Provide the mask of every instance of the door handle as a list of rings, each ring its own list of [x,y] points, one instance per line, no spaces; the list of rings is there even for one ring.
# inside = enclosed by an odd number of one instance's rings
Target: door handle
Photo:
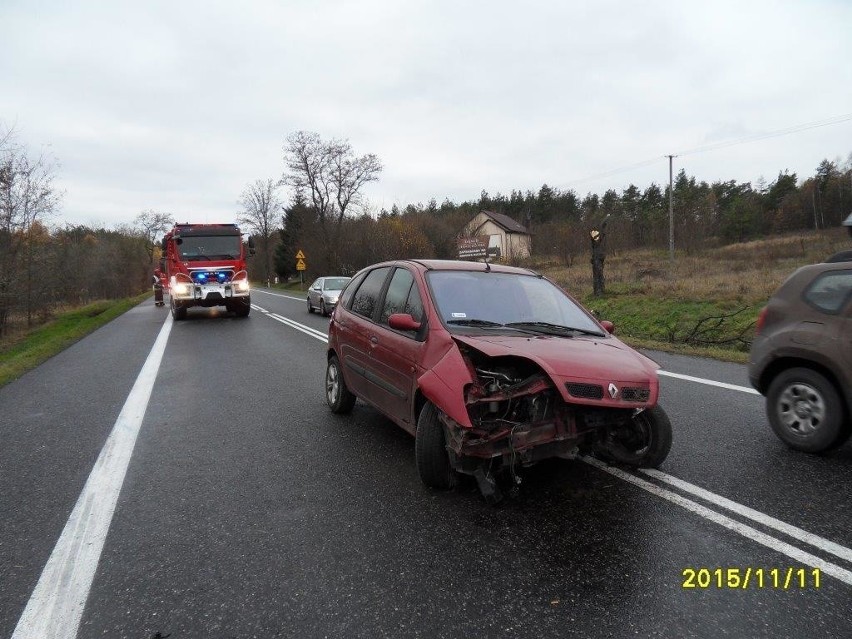
[[[370,336],[370,341],[373,346],[377,345],[379,340],[378,339],[377,337],[373,335],[374,336]]]

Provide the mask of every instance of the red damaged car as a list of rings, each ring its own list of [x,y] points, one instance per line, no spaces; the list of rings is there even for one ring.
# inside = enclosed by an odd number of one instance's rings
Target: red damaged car
[[[657,364],[614,338],[610,322],[600,323],[562,289],[538,273],[524,269],[474,262],[430,260],[405,260],[372,265],[355,275],[344,290],[330,321],[325,395],[333,413],[348,413],[360,397],[414,436],[416,464],[422,482],[434,488],[451,488],[458,473],[473,475],[488,500],[500,499],[496,477],[504,473],[519,484],[518,469],[546,458],[588,451],[610,461],[637,467],[656,467],[668,456],[672,438],[670,421],[658,402]]]

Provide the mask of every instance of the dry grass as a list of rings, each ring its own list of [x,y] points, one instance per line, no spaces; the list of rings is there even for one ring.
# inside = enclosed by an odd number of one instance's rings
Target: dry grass
[[[622,251],[608,255],[605,264],[606,289],[608,294],[638,294],[656,298],[671,298],[681,300],[710,300],[748,305],[763,303],[789,274],[801,265],[822,261],[830,254],[849,247],[852,243],[842,228],[772,238],[708,249],[699,253],[688,254],[677,251],[674,263],[669,261],[668,251],[643,249],[632,251]],[[579,259],[571,267],[559,266],[556,261],[541,261],[533,265],[582,299],[588,299],[592,292],[591,268],[588,259]]]
[[[677,252],[674,262],[670,262],[667,250],[650,250],[620,251],[607,256],[605,264],[606,295],[593,297],[591,266],[588,256],[575,261],[570,268],[555,260],[540,260],[529,265],[552,278],[601,317],[613,321],[622,337],[648,347],[705,354],[713,357],[742,361],[753,337],[753,327],[759,311],[778,286],[799,266],[821,261],[837,251],[849,248],[852,242],[842,228],[772,238],[740,244],[709,248],[699,252]]]

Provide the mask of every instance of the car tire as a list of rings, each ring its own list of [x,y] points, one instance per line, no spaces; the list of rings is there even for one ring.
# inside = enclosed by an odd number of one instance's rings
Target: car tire
[[[446,445],[446,437],[443,426],[439,419],[437,406],[428,401],[422,409],[418,418],[415,439],[415,451],[416,465],[420,479],[426,485],[433,488],[444,490],[452,488],[456,482],[456,473],[452,467]]]
[[[766,408],[769,421],[774,432],[785,444],[794,449],[811,453],[826,452],[843,444],[850,436],[850,424],[841,398],[834,386],[823,374],[808,368],[792,368],[782,372],[773,379],[766,394]]]
[[[324,300],[320,300],[320,314],[325,318],[328,314],[325,304]]]
[[[328,360],[325,382],[326,394],[327,402],[333,414],[348,414],[352,409],[355,403],[356,399],[355,395],[351,393],[346,385],[339,360],[334,354]]]
[[[666,412],[659,404],[639,413],[632,418],[632,426],[637,430],[635,434],[639,435],[638,441],[630,444],[618,440],[608,439],[603,447],[598,449],[598,454],[606,460],[638,468],[657,468],[668,456],[672,443],[672,429],[670,420]]]
[[[310,298],[308,296],[307,303],[307,309],[309,314],[311,314],[315,311],[314,310],[311,304]]]
[[[181,321],[185,319],[187,314],[187,307],[178,302],[175,302],[173,298],[170,297],[170,308],[172,316],[175,321]]]

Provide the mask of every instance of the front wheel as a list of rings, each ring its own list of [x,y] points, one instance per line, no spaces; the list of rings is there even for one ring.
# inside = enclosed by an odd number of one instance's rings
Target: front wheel
[[[231,308],[237,317],[246,317],[250,314],[251,306],[250,297],[246,297],[244,298],[240,298],[234,302]]]
[[[437,406],[428,401],[421,411],[418,419],[415,440],[415,454],[417,470],[422,482],[429,487],[445,490],[452,488],[455,484],[456,474],[450,463],[449,455],[446,446],[446,438],[443,426],[439,419]]]
[[[603,459],[639,468],[657,468],[666,458],[672,445],[672,430],[671,423],[666,413],[659,404],[633,416],[630,421],[609,431],[605,439],[597,448]]]
[[[172,316],[175,321],[180,321],[185,319],[187,314],[187,307],[176,301],[170,295],[170,308]]]
[[[825,376],[809,368],[792,368],[781,373],[770,384],[766,397],[766,406],[770,425],[777,436],[791,448],[811,453],[825,452],[841,445],[849,438],[851,426],[845,413],[843,403],[836,389]]]
[[[309,296],[307,299],[307,309],[309,314],[312,314],[314,311]]]
[[[323,317],[327,316],[328,315],[327,308],[326,308],[324,300],[321,300],[320,305],[320,312]]]
[[[328,360],[325,384],[327,402],[332,412],[336,414],[346,414],[350,412],[355,404],[356,398],[347,387],[343,376],[339,360],[336,355],[332,355]]]

